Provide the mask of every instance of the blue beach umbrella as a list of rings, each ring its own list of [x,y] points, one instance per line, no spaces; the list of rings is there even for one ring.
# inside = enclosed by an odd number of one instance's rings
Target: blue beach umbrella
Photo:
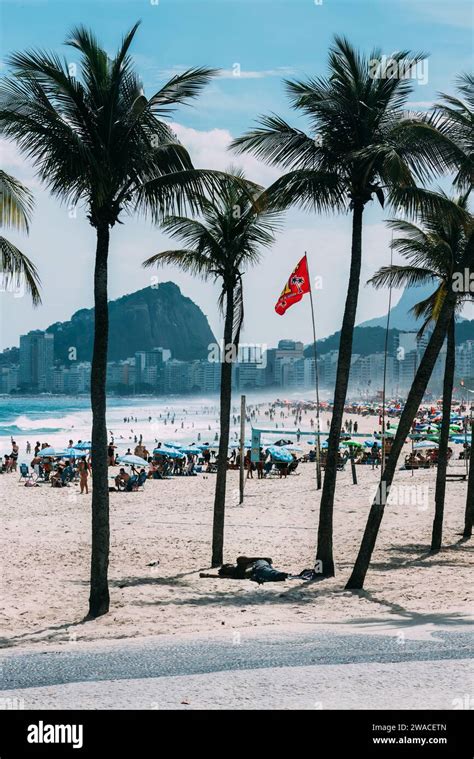
[[[50,446],[39,451],[37,455],[39,457],[55,457],[58,455],[53,447]]]
[[[158,454],[166,456],[170,458],[182,458],[183,454],[182,452],[177,450],[178,449],[161,447],[159,448],[155,448],[153,451],[154,454]]]
[[[457,444],[462,444],[466,442],[470,445],[472,438],[471,434],[467,434],[466,436],[460,434],[458,435],[454,435],[452,438],[452,442],[456,443]]]
[[[272,445],[274,446],[268,446],[267,451],[273,460],[279,463],[290,463],[293,461],[293,457],[290,452],[281,447]]]
[[[138,456],[131,454],[117,457],[120,464],[126,464],[135,466],[146,467],[148,466],[148,462],[144,459]]]

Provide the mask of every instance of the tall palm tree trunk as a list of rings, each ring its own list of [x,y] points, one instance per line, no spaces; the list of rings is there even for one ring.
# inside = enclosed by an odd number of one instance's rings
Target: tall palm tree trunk
[[[234,295],[233,288],[229,287],[226,291],[226,313],[224,331],[224,354],[221,358],[220,419],[220,434],[214,508],[212,546],[212,558],[211,563],[212,567],[221,566],[223,561],[225,506],[227,467],[227,460],[230,430],[230,420],[232,385],[232,358],[228,354],[229,348],[232,344],[234,315]]]
[[[321,569],[321,576],[329,577],[334,576],[333,543],[333,513],[338,457],[338,449],[350,372],[352,351],[353,336],[358,300],[362,253],[362,229],[363,203],[355,202],[353,212],[351,263],[350,274],[340,339],[333,411],[330,430],[323,488],[320,507],[316,561]]]
[[[446,297],[435,327],[418,369],[408,396],[392,446],[373,502],[370,511],[360,548],[352,573],[346,586],[347,589],[362,589],[370,562],[398,461],[403,446],[410,431],[413,420],[418,410],[446,335],[447,330],[454,313],[455,296],[451,290]]]
[[[443,524],[446,483],[447,459],[450,428],[450,418],[455,369],[455,319],[453,315],[449,324],[447,336],[447,349],[443,385],[442,423],[439,443],[435,498],[435,512],[432,530],[431,551],[436,551],[441,548]]]
[[[108,573],[110,532],[109,523],[108,463],[107,454],[106,399],[106,384],[108,332],[107,265],[108,264],[109,228],[107,223],[99,223],[97,230],[97,245],[94,278],[94,304],[95,312],[94,341],[91,376],[92,436],[92,534],[91,583],[89,603],[89,616],[97,617],[108,612],[109,606]]]
[[[467,493],[465,515],[465,523],[463,535],[464,538],[472,538],[472,529],[474,517],[474,419],[471,424],[471,436],[470,455],[469,472]]]

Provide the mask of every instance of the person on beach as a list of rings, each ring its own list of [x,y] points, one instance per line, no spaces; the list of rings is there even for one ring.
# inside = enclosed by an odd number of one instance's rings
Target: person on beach
[[[17,443],[12,439],[12,450],[10,455],[11,465],[11,469],[12,471],[16,471],[17,467],[17,463],[19,452],[19,447]]]
[[[90,469],[90,465],[87,461],[85,456],[80,459],[78,464],[78,468],[80,481],[80,494],[84,493],[88,494],[88,478]]]
[[[378,469],[379,465],[379,450],[376,442],[375,444],[375,441],[371,449],[372,459],[372,468],[373,470],[376,466]]]
[[[26,453],[28,456],[31,452],[31,445],[29,441],[27,441],[26,446]]]
[[[118,475],[115,478],[115,483],[118,490],[126,488],[128,482],[131,476],[126,472],[124,468],[121,468]]]
[[[251,459],[251,452],[249,449],[245,455],[244,462],[244,466],[247,471],[247,479],[252,478],[253,478],[253,467]]]
[[[260,448],[259,456],[259,460],[256,465],[258,479],[263,479],[264,477],[264,467],[266,456],[264,451],[263,448]]]
[[[110,466],[114,466],[115,460],[115,450],[116,446],[113,443],[113,441],[111,441],[108,446],[107,450],[108,460],[108,465]]]

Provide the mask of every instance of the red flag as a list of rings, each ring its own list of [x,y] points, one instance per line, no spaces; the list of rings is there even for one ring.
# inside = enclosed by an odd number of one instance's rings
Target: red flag
[[[275,310],[279,315],[283,315],[289,307],[301,300],[304,294],[310,292],[310,286],[307,261],[306,254],[305,254],[293,271],[288,280],[275,306]]]

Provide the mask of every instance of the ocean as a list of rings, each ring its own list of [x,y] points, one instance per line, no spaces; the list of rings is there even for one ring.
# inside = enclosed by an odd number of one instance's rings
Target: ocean
[[[195,442],[214,442],[219,428],[219,400],[217,396],[180,396],[163,398],[149,397],[109,397],[107,403],[107,426],[120,454],[135,445],[135,437],[142,435],[147,448],[157,442],[181,442],[189,444]],[[26,443],[30,442],[32,449],[37,441],[57,447],[66,447],[69,441],[90,440],[92,420],[89,397],[41,396],[16,398],[11,396],[0,396],[0,455],[11,452],[11,437],[20,445],[20,461],[28,461],[26,454]],[[231,422],[231,438],[236,440],[239,433],[240,396],[236,394],[233,399]],[[266,404],[276,399],[276,394],[253,394],[247,398],[248,404]],[[264,427],[265,416],[263,407],[260,421]]]

